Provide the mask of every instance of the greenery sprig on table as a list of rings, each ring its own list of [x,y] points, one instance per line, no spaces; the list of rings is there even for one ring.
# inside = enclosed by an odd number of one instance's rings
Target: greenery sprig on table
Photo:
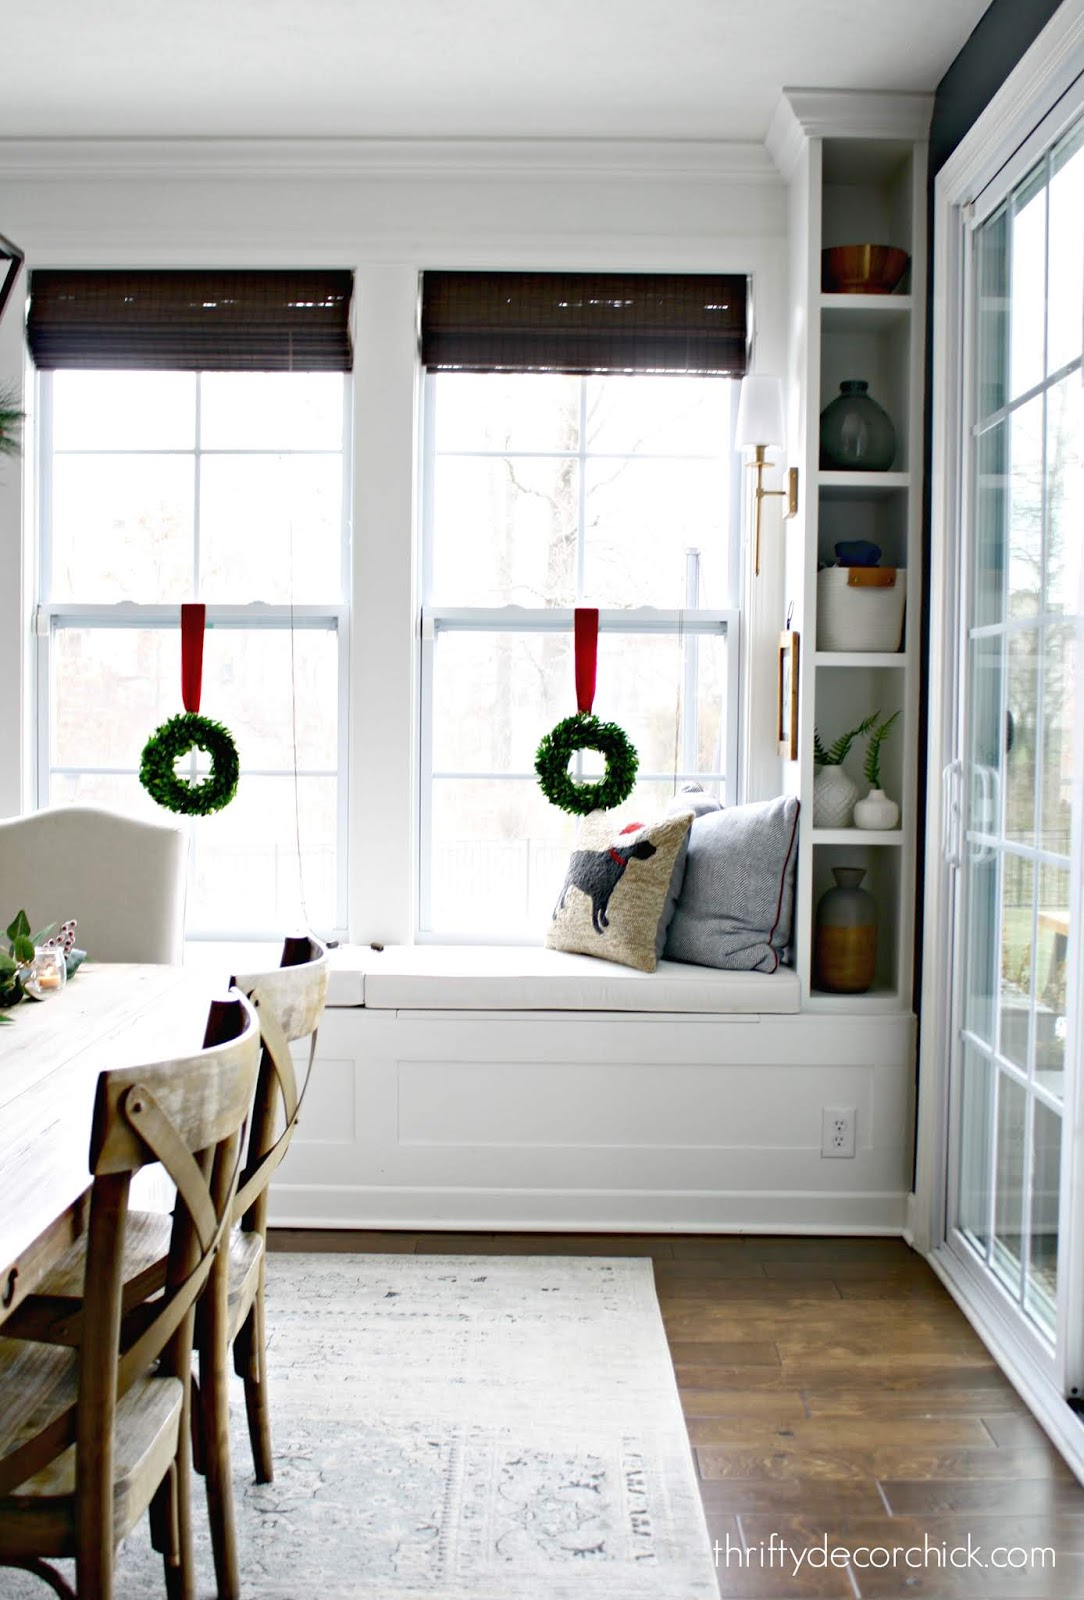
[[[22,971],[34,961],[37,947],[43,944],[55,931],[55,923],[33,934],[25,910],[20,910],[6,930],[9,946],[6,951],[0,948],[0,1025],[13,1020],[5,1012],[28,996],[22,981]],[[65,956],[66,976],[70,978],[86,958],[86,951],[73,948]]]

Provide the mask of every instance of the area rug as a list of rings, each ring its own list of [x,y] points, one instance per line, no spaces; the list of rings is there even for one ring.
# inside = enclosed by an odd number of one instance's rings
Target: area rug
[[[715,1600],[714,1566],[648,1259],[288,1255],[275,1253],[268,1262],[271,1403],[276,1477],[271,1486],[254,1485],[240,1394],[231,1418],[243,1600],[625,1600]],[[116,1600],[163,1600],[162,1568],[141,1525],[126,1541],[118,1561]],[[214,1600],[201,1482],[194,1502],[199,1600]],[[12,1600],[44,1600],[46,1591],[21,1574],[0,1568],[0,1593]]]

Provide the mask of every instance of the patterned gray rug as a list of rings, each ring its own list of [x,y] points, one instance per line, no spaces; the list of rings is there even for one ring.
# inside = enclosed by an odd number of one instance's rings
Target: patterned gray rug
[[[714,1567],[648,1259],[371,1256],[273,1254],[269,1260],[270,1373],[276,1480],[269,1486],[254,1485],[241,1404],[232,1415],[238,1527],[245,1600],[597,1600],[716,1600]],[[163,1600],[162,1569],[142,1525],[126,1542],[119,1559],[117,1600]],[[200,1482],[195,1503],[199,1600],[215,1595]],[[0,1568],[0,1595],[9,1600],[46,1600],[46,1590],[21,1574]]]

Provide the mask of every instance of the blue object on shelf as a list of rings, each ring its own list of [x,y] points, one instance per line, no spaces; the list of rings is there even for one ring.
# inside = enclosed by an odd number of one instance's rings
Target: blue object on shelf
[[[873,567],[877,565],[882,555],[881,547],[867,540],[838,541],[833,548],[841,566]]]

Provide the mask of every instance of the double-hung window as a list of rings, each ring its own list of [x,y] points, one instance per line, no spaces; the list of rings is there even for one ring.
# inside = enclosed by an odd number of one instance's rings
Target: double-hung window
[[[419,929],[432,937],[536,938],[555,902],[576,822],[547,803],[533,771],[540,737],[575,709],[572,610],[585,604],[600,608],[596,713],[623,726],[639,753],[639,779],[627,815],[655,815],[688,779],[732,802],[736,795],[739,663],[733,411],[745,353],[745,281],[730,279],[427,273],[423,295],[422,686]],[[587,780],[601,777],[600,758],[585,752],[574,771]]]
[[[187,923],[190,936],[276,935],[302,924],[330,931],[345,927],[345,869],[349,416],[348,274],[53,274],[33,276],[29,343],[39,366],[38,790],[40,804],[98,804],[149,820],[178,821],[158,808],[137,782],[141,747],[157,726],[181,709],[180,605],[197,599],[207,606],[201,712],[228,727],[238,746],[242,773],[236,799],[212,817],[191,818]],[[336,328],[329,337],[306,338],[307,319]],[[188,756],[186,776],[207,771]]]

